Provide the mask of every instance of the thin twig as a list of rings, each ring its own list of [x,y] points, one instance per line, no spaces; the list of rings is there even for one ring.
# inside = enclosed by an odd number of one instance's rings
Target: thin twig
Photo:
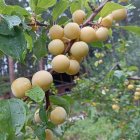
[[[93,12],[95,11],[95,8],[91,2],[88,2],[89,7],[90,7]]]
[[[45,108],[46,106],[46,111],[48,109],[50,105],[50,101],[49,97],[50,93],[49,90],[45,92],[46,105]]]
[[[84,27],[84,26],[88,25],[88,22],[93,21],[93,20],[96,16],[102,9],[107,2],[111,1],[112,0],[105,0],[98,8],[94,10],[94,11],[84,23],[82,26]]]
[[[31,26],[36,26],[34,25],[38,26],[41,26],[48,27],[48,24],[41,23],[37,21],[35,22],[37,23],[29,23],[26,25]]]
[[[75,41],[76,40],[71,40],[68,44],[68,45],[65,50],[64,53],[65,54],[66,54],[70,51],[71,47]]]

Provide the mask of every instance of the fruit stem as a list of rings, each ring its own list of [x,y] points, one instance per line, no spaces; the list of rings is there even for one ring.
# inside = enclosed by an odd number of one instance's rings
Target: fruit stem
[[[50,93],[49,91],[50,90],[46,91],[45,95],[46,103],[46,111],[48,109],[50,105],[50,101],[49,97]]]
[[[83,27],[87,25],[88,25],[89,22],[93,21],[93,20],[96,16],[102,9],[107,2],[111,1],[113,0],[105,0],[98,8],[93,11],[93,12],[89,17],[84,23],[82,26]]]

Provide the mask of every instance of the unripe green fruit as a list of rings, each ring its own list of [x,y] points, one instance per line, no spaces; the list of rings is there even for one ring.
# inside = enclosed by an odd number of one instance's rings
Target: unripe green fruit
[[[85,42],[88,43],[94,42],[98,40],[97,39],[95,31],[92,27],[85,27],[81,29],[80,38],[80,40]]]
[[[48,48],[49,52],[53,55],[57,55],[63,53],[65,48],[64,44],[60,39],[56,39],[54,40],[53,40],[49,43]]]
[[[32,80],[32,85],[34,86],[38,86],[44,90],[44,91],[48,90],[53,81],[53,79],[52,75],[48,72],[44,70],[42,70],[37,72],[33,75]]]
[[[52,67],[53,70],[59,73],[63,73],[67,71],[66,70],[69,68],[70,64],[70,60],[66,57],[68,56],[62,55],[58,55],[54,57],[51,63]]]
[[[75,39],[79,38],[80,34],[80,28],[78,24],[76,23],[71,23],[73,22],[69,23],[66,25],[65,24],[64,30],[64,34],[67,38],[71,39]]]
[[[107,40],[109,34],[109,30],[108,29],[104,27],[100,27],[96,32],[96,35],[99,41],[103,41]]]
[[[70,60],[70,65],[67,71],[65,72],[70,75],[74,75],[78,73],[80,69],[80,64],[75,60]]]
[[[125,19],[127,16],[127,10],[125,9],[119,9],[112,12],[113,19],[116,21],[119,21]]]
[[[45,130],[46,136],[46,140],[54,140],[54,138],[52,130],[48,129]]]
[[[62,107],[56,107],[50,114],[50,118],[51,122],[57,125],[64,123],[65,119],[66,121],[67,114],[64,108]]]
[[[25,92],[31,89],[32,88],[30,80],[24,77],[19,77],[21,78],[16,78],[18,79],[14,80],[11,86],[11,89],[14,96],[18,98],[21,98],[25,96]]]
[[[50,29],[49,32],[50,38],[53,39],[62,39],[62,38],[64,35],[64,30],[61,26],[57,25],[53,25]]]
[[[77,10],[72,14],[72,18],[73,22],[74,22],[80,25],[81,24],[82,24],[86,16],[85,12],[82,10]]]
[[[72,46],[70,50],[70,52],[72,55],[73,56],[76,58],[77,57],[83,57],[87,55],[89,51],[89,49],[87,43],[86,43],[82,41],[78,41],[80,42],[75,42]]]
[[[113,16],[111,14],[107,16],[106,17],[102,18],[100,23],[103,27],[110,28],[112,25],[113,20]]]

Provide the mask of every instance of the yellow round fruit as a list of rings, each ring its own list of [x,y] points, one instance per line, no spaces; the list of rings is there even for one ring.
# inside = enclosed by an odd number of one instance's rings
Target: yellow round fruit
[[[75,60],[70,60],[70,65],[67,71],[65,72],[70,75],[74,75],[78,73],[80,69],[80,64]]]
[[[103,60],[101,59],[97,62],[100,64],[104,63],[103,62]]]
[[[65,37],[69,38],[70,39],[75,39],[79,38],[80,34],[80,28],[78,24],[77,23],[73,23],[71,22],[67,24],[66,24],[64,28],[64,33]]]
[[[21,78],[16,78],[18,79],[14,80],[11,86],[11,89],[14,96],[18,98],[21,98],[25,96],[25,92],[31,89],[32,88],[30,80],[24,77],[19,77]]]
[[[81,24],[82,24],[86,16],[85,12],[82,10],[77,10],[72,14],[72,18],[73,22],[74,22],[80,25]]]
[[[56,40],[52,40],[48,45],[48,48],[49,52],[53,55],[57,55],[63,53],[65,48],[65,46],[63,42],[64,41],[62,41],[59,39],[54,39]]]
[[[36,123],[40,123],[41,121],[39,114],[39,109],[37,109],[34,115],[34,120]]]
[[[96,37],[97,35],[98,40],[103,41],[107,40],[109,34],[109,30],[108,29],[104,27],[100,27],[96,32]]]
[[[136,96],[140,96],[140,92],[137,91],[133,94]]]
[[[64,108],[62,107],[56,107],[50,114],[50,118],[51,122],[57,125],[64,123],[65,119],[66,121],[67,114]]]
[[[51,63],[52,67],[53,70],[59,73],[63,73],[66,72],[70,65],[70,60],[66,57],[68,56],[62,55],[58,55],[54,57]]]
[[[72,55],[73,56],[76,58],[77,57],[83,57],[87,55],[89,51],[89,49],[87,43],[86,43],[82,41],[78,41],[80,42],[75,42],[72,46],[70,50],[70,52]]]
[[[136,91],[139,92],[140,92],[140,88],[136,88]]]
[[[85,27],[81,29],[80,38],[80,40],[85,42],[88,43],[94,42],[97,41],[97,38],[95,30],[91,27]]]
[[[134,100],[137,101],[140,99],[140,97],[138,96],[134,96]]]
[[[49,32],[50,38],[53,39],[62,39],[62,38],[64,35],[64,30],[61,26],[57,25],[53,25],[50,29]]]
[[[70,54],[69,59],[70,59],[78,61],[80,63],[83,59],[83,57],[79,57],[77,56],[75,57],[71,55]]]
[[[48,129],[45,130],[46,134],[46,140],[54,140],[54,138],[52,130]]]
[[[112,107],[113,110],[117,111],[121,108],[116,104],[113,104]]]
[[[116,21],[119,21],[125,19],[127,16],[127,10],[125,9],[119,9],[112,12],[113,19]]]
[[[134,85],[133,84],[129,84],[127,87],[129,91],[130,90],[134,89]]]
[[[37,72],[33,75],[32,80],[32,85],[34,86],[38,86],[44,90],[44,91],[48,90],[53,81],[53,79],[52,75],[48,72],[44,70],[42,70]]]
[[[103,18],[102,19],[100,23],[103,27],[110,28],[112,26],[113,18],[113,17],[110,13],[109,15]]]

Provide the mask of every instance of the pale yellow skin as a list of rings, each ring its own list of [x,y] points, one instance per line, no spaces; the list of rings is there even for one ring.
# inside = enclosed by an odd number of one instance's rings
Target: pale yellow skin
[[[69,59],[70,59],[78,61],[80,63],[83,59],[83,57],[79,57],[77,56],[75,57],[71,55],[70,54]]]
[[[80,65],[78,61],[74,60],[70,60],[70,65],[67,71],[65,72],[70,75],[74,75],[78,73],[80,69]]]
[[[40,123],[41,121],[40,117],[39,116],[39,109],[37,109],[34,115],[34,120],[36,123]]]
[[[14,80],[11,86],[11,89],[14,96],[18,98],[21,98],[25,96],[25,92],[31,89],[32,87],[30,80],[24,77],[19,77],[21,78],[16,78],[18,79]]]
[[[65,48],[65,46],[63,42],[64,41],[62,41],[59,39],[54,39],[56,40],[52,40],[48,45],[48,48],[49,52],[53,55],[57,55],[63,53]]]
[[[116,10],[112,12],[113,20],[117,21],[124,20],[127,16],[127,10],[125,9],[119,9],[117,10]]]
[[[63,73],[66,72],[70,65],[70,60],[66,57],[68,56],[62,55],[58,55],[54,57],[51,63],[52,67],[53,70],[59,73]]]
[[[140,99],[140,97],[138,96],[134,96],[134,100],[137,101]]]
[[[137,91],[133,94],[136,96],[140,96],[140,92]]]
[[[140,92],[140,88],[136,88],[136,91],[139,92]]]
[[[72,46],[70,50],[70,52],[72,55],[73,56],[76,58],[77,57],[83,57],[87,55],[89,51],[89,47],[88,47],[87,43],[86,43],[82,41],[78,41],[80,42],[75,42]]]
[[[111,14],[101,19],[100,24],[101,25],[104,27],[109,28],[112,26],[113,18],[113,16]]]
[[[67,114],[64,108],[62,107],[56,107],[50,114],[50,118],[51,122],[55,124],[56,125],[58,125],[64,123],[66,119],[67,115]]]
[[[81,31],[80,36],[80,40],[85,42],[88,43],[94,42],[97,41],[96,33],[94,29],[91,27],[87,27],[89,26],[82,28]]]
[[[57,25],[53,25],[50,29],[49,32],[50,38],[53,39],[62,39],[64,35],[64,30],[61,26]]]
[[[46,134],[46,140],[54,140],[54,138],[52,130],[48,129],[45,130]]]
[[[79,38],[80,34],[80,28],[78,24],[77,23],[73,23],[71,22],[67,24],[66,24],[64,28],[64,35],[69,39],[75,39]]]
[[[32,85],[34,86],[38,86],[44,90],[44,91],[48,90],[53,81],[53,79],[52,75],[48,72],[44,70],[42,70],[37,72],[33,75],[32,80]]]
[[[99,41],[104,41],[108,39],[109,31],[108,29],[104,27],[100,27],[96,32],[96,35]]]
[[[133,84],[129,84],[127,88],[129,89],[127,90],[131,90],[134,89],[134,85]]]
[[[116,111],[117,111],[121,108],[116,104],[114,104],[113,106],[112,104],[112,109]]]
[[[80,25],[81,24],[83,23],[86,16],[85,12],[82,10],[77,10],[72,14],[72,18],[73,22],[74,22]]]

